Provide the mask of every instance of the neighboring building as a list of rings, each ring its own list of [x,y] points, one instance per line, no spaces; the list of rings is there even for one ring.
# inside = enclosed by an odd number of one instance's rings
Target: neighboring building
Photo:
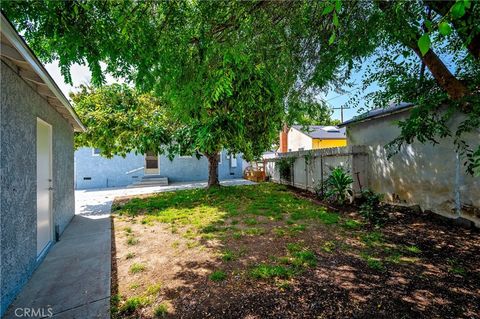
[[[347,131],[348,146],[365,145],[368,151],[368,187],[377,193],[385,194],[385,199],[390,202],[412,205],[419,205],[422,210],[428,210],[452,218],[462,218],[472,221],[480,228],[480,178],[472,176],[466,173],[462,158],[457,154],[455,146],[451,137],[440,139],[436,146],[429,143],[422,144],[417,141],[409,145],[403,146],[399,153],[388,159],[384,146],[395,138],[399,136],[400,130],[396,123],[409,117],[411,111],[414,105],[403,103],[384,109],[377,109],[341,124]],[[480,139],[480,129],[478,128],[463,136],[468,144],[473,147],[478,147]],[[453,133],[465,116],[460,114],[453,117],[448,124]]]
[[[81,148],[75,152],[75,185],[77,189],[102,188],[124,186],[136,183],[142,183],[146,180],[152,181],[156,180],[160,182],[178,182],[203,181],[208,180],[208,160],[203,156],[199,159],[194,156],[177,156],[171,161],[165,155],[156,156],[155,154],[139,155],[132,153],[127,154],[125,158],[118,156],[108,159],[100,156],[98,150],[90,148]],[[240,153],[235,156],[230,156],[226,151],[220,153],[220,160],[218,168],[219,178],[221,180],[237,178],[242,178],[244,162]]]
[[[304,150],[318,149],[347,146],[347,142],[345,132],[345,128],[340,128],[333,126],[307,126],[295,125],[287,129],[286,127],[280,134],[280,145],[279,152],[303,151]]]
[[[0,235],[0,277],[1,291],[0,316],[4,314],[8,306],[14,299],[55,242],[70,222],[75,213],[74,188],[73,137],[75,131],[83,131],[84,128],[68,101],[34,54],[2,13],[1,18],[1,67],[0,142]]]

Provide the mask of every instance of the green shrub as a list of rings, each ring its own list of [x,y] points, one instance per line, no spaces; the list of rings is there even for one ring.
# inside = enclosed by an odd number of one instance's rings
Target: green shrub
[[[295,162],[295,158],[293,157],[282,157],[276,162],[276,166],[279,170],[280,178],[287,181],[290,181],[291,179],[293,164]]]
[[[381,225],[385,221],[385,217],[380,207],[380,204],[384,194],[377,194],[372,191],[367,189],[367,190],[362,191],[362,200],[363,202],[360,207],[359,213],[367,220],[371,223],[375,225]]]
[[[351,185],[353,181],[352,177],[341,167],[336,167],[338,168],[333,169],[331,173],[325,182],[326,191],[325,196],[326,198],[335,202],[341,205],[344,203],[347,197],[352,195]]]

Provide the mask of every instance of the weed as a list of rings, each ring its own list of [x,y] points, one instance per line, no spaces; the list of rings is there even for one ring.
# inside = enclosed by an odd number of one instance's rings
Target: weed
[[[171,247],[175,249],[179,247],[180,246],[180,242],[178,241],[174,241],[171,245]]]
[[[308,267],[312,267],[316,266],[317,262],[317,259],[314,253],[310,251],[306,250],[302,251],[300,251],[293,254],[293,257],[292,264],[298,267],[299,266]]]
[[[361,241],[370,247],[380,245],[383,241],[383,235],[379,232],[373,231],[375,232],[368,233],[361,236]]]
[[[235,259],[235,255],[233,251],[229,250],[225,250],[222,254],[222,256],[221,257],[223,261],[231,261]]]
[[[130,273],[135,274],[142,272],[146,269],[146,266],[142,264],[136,263],[135,263],[131,265],[129,271],[130,269]]]
[[[287,231],[279,227],[277,227],[273,229],[272,232],[276,235],[280,237],[288,236],[287,235]]]
[[[447,259],[447,263],[449,266],[449,272],[458,275],[463,276],[467,273],[465,268],[463,267],[462,266],[458,260],[453,258],[449,258]]]
[[[333,252],[336,247],[335,243],[332,241],[326,241],[322,246],[322,250],[328,253],[329,253]]]
[[[247,225],[252,226],[258,224],[258,221],[254,218],[246,218],[243,220],[243,224],[244,223]]]
[[[275,283],[276,286],[282,290],[286,290],[291,288],[291,285],[289,281],[285,280],[277,280]]]
[[[129,252],[128,254],[127,252],[126,259],[131,259],[135,257],[137,255],[135,253],[131,252]]]
[[[345,229],[356,230],[362,227],[362,223],[353,219],[346,219],[342,225],[342,227],[347,228]]]
[[[306,226],[302,224],[296,224],[289,227],[288,230],[291,234],[293,234],[305,231],[306,230]]]
[[[144,297],[131,297],[126,300],[124,304],[120,307],[120,312],[126,314],[130,314],[134,312],[138,309],[147,305],[148,305],[149,301]]]
[[[226,273],[220,270],[217,270],[210,274],[209,279],[215,282],[219,282],[225,280],[227,277]]]
[[[261,235],[265,233],[265,230],[261,228],[251,227],[253,228],[248,228],[245,230],[245,234],[250,235]]]
[[[287,247],[288,252],[293,253],[295,253],[300,251],[304,248],[303,247],[301,244],[295,243],[288,243],[286,247]]]
[[[411,253],[418,254],[420,254],[422,251],[417,246],[413,245],[409,246],[407,246],[406,245],[405,250]]]
[[[127,240],[127,244],[130,245],[135,245],[139,243],[139,240],[136,238],[132,236],[129,236]]]
[[[291,269],[280,265],[276,265],[260,264],[252,269],[249,274],[254,278],[259,279],[263,279],[280,278],[287,279],[292,277],[294,273]]]
[[[378,194],[372,191],[367,189],[367,190],[362,191],[362,198],[363,202],[360,208],[359,213],[367,220],[371,223],[375,225],[381,225],[385,222],[386,218],[380,208],[380,203],[383,198],[383,194]]]
[[[129,287],[131,288],[129,289],[136,290],[139,286],[140,288],[140,284],[136,283],[132,283]]]
[[[232,235],[232,236],[234,239],[238,239],[242,238],[243,234],[243,232],[239,231],[238,232],[234,232]]]
[[[365,253],[361,253],[361,257],[367,262],[367,266],[370,268],[377,270],[383,270],[384,266],[381,260]]]
[[[132,231],[131,227],[126,227],[125,226],[124,231],[129,234],[133,232]]]
[[[167,316],[168,312],[168,306],[164,303],[161,304],[154,308],[154,314],[156,318],[163,318]]]
[[[161,291],[162,285],[161,283],[156,283],[158,284],[153,284],[147,287],[146,292],[147,295],[155,296]]]

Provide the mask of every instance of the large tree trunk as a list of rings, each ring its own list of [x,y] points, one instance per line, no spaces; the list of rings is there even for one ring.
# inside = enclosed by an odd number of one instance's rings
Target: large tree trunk
[[[437,82],[447,93],[452,99],[456,100],[461,98],[468,94],[468,88],[458,79],[452,74],[441,60],[435,53],[431,48],[423,57],[416,43],[414,44],[410,44],[411,49],[415,52],[430,71]]]
[[[207,189],[208,188],[220,186],[219,180],[218,177],[218,164],[219,162],[218,153],[213,153],[215,154],[205,154],[209,162],[209,173]]]

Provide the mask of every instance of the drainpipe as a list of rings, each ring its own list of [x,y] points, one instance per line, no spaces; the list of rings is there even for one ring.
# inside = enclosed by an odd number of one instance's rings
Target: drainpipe
[[[455,154],[455,175],[454,190],[454,194],[455,210],[457,217],[461,217],[461,197],[460,188],[462,183],[461,178],[461,165],[459,155],[457,151]]]

